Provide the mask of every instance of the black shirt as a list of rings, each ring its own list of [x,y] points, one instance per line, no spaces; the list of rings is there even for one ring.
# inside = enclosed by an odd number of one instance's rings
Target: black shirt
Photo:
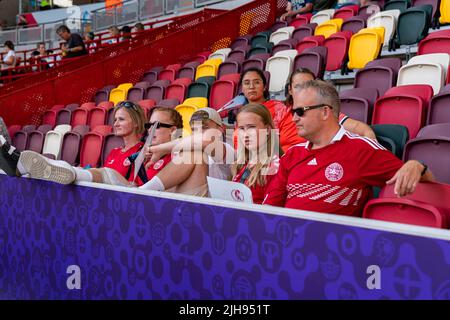
[[[66,56],[68,58],[78,57],[84,55],[88,53],[85,46],[84,42],[82,38],[79,34],[73,33],[72,33],[69,40],[67,41],[67,45],[68,49],[74,48],[80,46],[82,46],[83,50],[82,51],[74,52],[68,52]]]

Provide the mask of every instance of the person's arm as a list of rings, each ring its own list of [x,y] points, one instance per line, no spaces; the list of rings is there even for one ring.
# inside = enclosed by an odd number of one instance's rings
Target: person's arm
[[[3,64],[10,66],[13,66],[15,61],[15,56],[10,56],[7,60],[3,61]]]
[[[294,16],[298,14],[307,13],[312,11],[313,7],[313,3],[306,3],[304,7],[299,9],[295,11],[294,12],[293,10],[291,15]]]
[[[285,21],[288,16],[288,15],[292,10],[292,3],[290,2],[288,2],[286,7],[286,11],[280,18],[281,21]]]
[[[345,129],[350,132],[357,134],[361,136],[367,137],[372,139],[376,139],[375,133],[373,131],[368,125],[360,121],[351,118],[347,118],[343,124],[344,129]]]
[[[431,171],[426,168],[423,164],[418,161],[414,160],[409,160],[399,169],[391,179],[386,182],[386,184],[395,184],[394,193],[401,197],[405,196],[414,192],[418,182],[434,182],[435,180],[433,175]]]
[[[276,174],[271,180],[266,190],[267,190],[265,197],[262,203],[263,204],[275,206],[284,207],[286,202],[287,194],[286,189],[287,183],[288,171],[285,166],[286,157],[281,157],[278,171]]]

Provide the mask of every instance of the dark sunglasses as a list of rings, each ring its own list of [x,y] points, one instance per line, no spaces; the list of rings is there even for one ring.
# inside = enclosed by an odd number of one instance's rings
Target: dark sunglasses
[[[300,107],[295,109],[291,109],[292,114],[297,116],[300,117],[304,116],[305,112],[309,110],[316,109],[327,106],[328,107],[331,109],[332,109],[332,107],[326,104],[317,104],[319,105],[314,105],[310,106]]]
[[[126,108],[130,108],[136,111],[138,111],[138,106],[134,103],[130,101],[123,101],[119,103],[118,103],[116,107],[117,108],[123,107]]]
[[[170,128],[174,126],[175,125],[163,123],[162,122],[158,122],[156,129],[158,129],[162,127],[165,128]],[[155,123],[156,122],[150,122],[145,124],[145,129],[147,130],[151,128]]]

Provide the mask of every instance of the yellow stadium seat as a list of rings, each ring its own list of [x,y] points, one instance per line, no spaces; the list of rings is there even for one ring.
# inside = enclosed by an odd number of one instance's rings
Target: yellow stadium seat
[[[199,79],[197,78],[208,76],[212,76],[217,77],[218,69],[223,60],[219,59],[208,59],[202,64],[197,67],[195,80]]]
[[[322,35],[326,38],[327,38],[333,34],[340,31],[343,21],[343,19],[339,18],[335,19],[332,19],[325,22],[316,27],[314,35],[316,36],[321,35]]]
[[[362,29],[358,33],[353,35],[350,42],[349,52],[349,56],[348,69],[357,69],[364,68],[367,63],[377,58],[383,44],[384,36],[384,28],[374,28],[370,29]]]
[[[450,23],[450,0],[441,0],[440,7],[440,11],[441,17],[440,15],[439,22],[442,24],[446,24]]]
[[[124,83],[122,84],[121,84],[117,87],[111,90],[109,98],[109,101],[113,102],[114,104],[115,105],[122,101],[126,100],[127,96],[128,90],[133,87],[133,83]]]
[[[189,123],[192,115],[196,110],[207,107],[208,105],[208,99],[201,97],[197,97],[193,98],[189,98],[182,103],[174,108],[179,112],[182,117],[183,123],[183,137],[191,135],[192,131]]]

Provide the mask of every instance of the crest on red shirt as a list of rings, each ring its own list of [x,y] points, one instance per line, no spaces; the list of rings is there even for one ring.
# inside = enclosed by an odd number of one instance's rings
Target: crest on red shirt
[[[161,159],[155,163],[153,167],[154,170],[156,170],[160,169],[164,162],[164,161],[165,160]]]
[[[231,197],[232,195],[233,200],[241,202],[245,201],[244,200],[244,196],[241,191],[237,189],[233,189],[231,192]]]
[[[126,158],[123,163],[124,166],[130,166],[130,164],[131,164],[129,159],[127,158]]]
[[[344,172],[343,168],[340,164],[335,162],[335,163],[330,164],[326,169],[325,171],[325,175],[328,180],[334,182],[340,180],[343,176]]]

